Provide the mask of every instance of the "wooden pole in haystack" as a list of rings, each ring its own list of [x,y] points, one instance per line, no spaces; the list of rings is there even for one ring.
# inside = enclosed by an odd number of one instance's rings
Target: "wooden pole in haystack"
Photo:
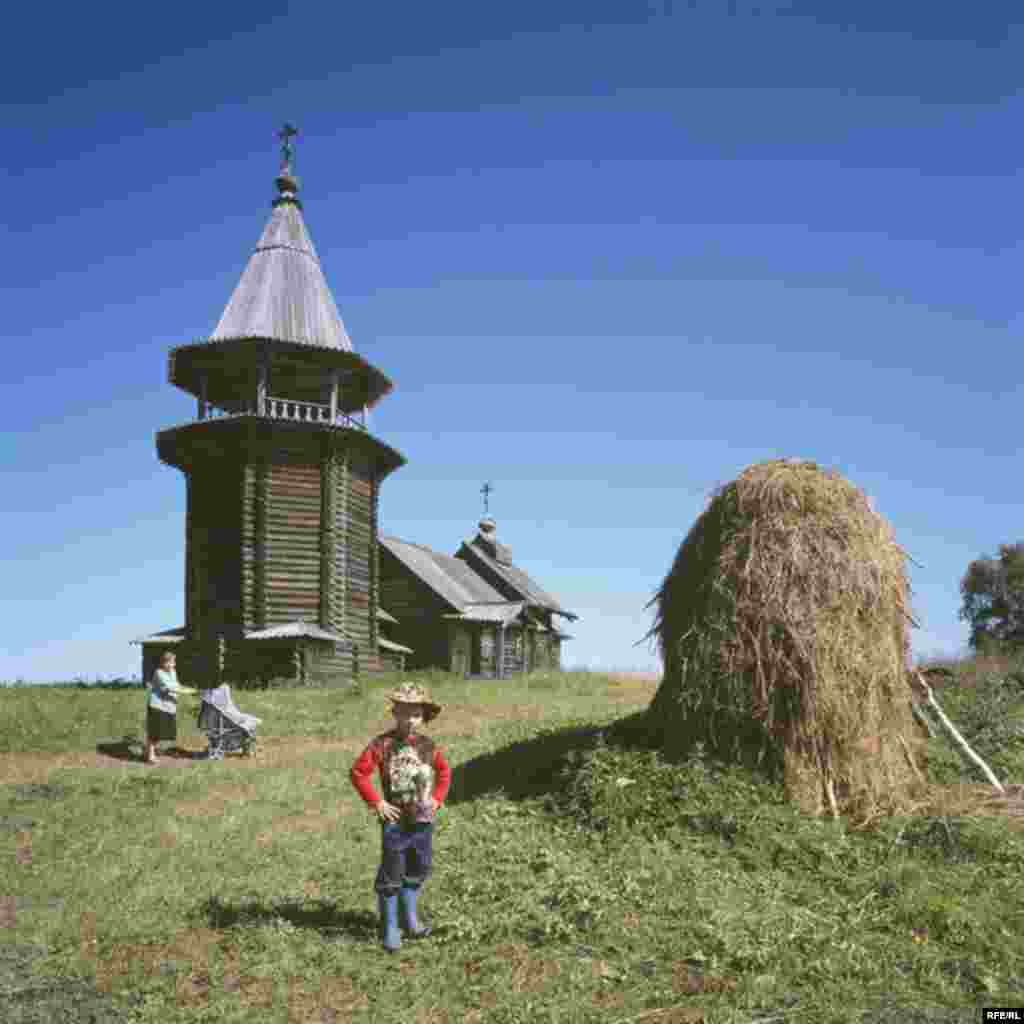
[[[912,703],[912,711],[916,720],[922,725],[929,738],[935,738],[935,732],[930,721],[921,709],[916,703]]]
[[[945,714],[935,696],[931,688],[924,678],[921,672],[917,671],[912,677],[928,704],[933,708],[939,721],[959,752],[982,771],[988,781],[1001,795],[1005,795],[1005,789],[987,764],[971,747]]]

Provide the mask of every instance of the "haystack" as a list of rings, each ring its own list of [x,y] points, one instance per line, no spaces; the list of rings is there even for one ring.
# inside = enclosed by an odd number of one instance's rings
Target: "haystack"
[[[699,740],[713,757],[760,768],[783,783],[788,798],[808,814],[846,814],[861,821],[906,807],[920,787],[915,755],[921,741],[915,730],[908,679],[910,609],[905,557],[891,529],[861,490],[836,473],[802,460],[774,460],[749,467],[735,480],[719,489],[686,537],[654,600],[657,620],[648,636],[658,636],[665,674],[650,708],[650,718],[666,746],[684,752]]]

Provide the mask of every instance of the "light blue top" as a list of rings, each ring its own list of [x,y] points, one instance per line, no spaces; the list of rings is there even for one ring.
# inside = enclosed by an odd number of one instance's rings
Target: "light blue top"
[[[147,703],[149,707],[172,714],[176,714],[177,708],[177,694],[182,688],[178,681],[175,670],[168,671],[157,667],[151,683],[147,685],[148,699]]]

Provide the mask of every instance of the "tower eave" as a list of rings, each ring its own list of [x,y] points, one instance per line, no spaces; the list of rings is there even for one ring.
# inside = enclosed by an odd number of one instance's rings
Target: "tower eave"
[[[249,415],[241,415],[218,419],[195,421],[163,429],[155,435],[158,458],[165,464],[188,474],[196,464],[226,457],[237,458],[240,448],[246,460],[261,461],[273,448],[275,439],[299,436],[309,439],[311,456],[319,458],[323,450],[319,438],[326,434],[328,444],[361,448],[371,455],[375,478],[380,481],[408,462],[402,454],[367,431],[338,425],[300,423]]]
[[[207,399],[217,401],[217,381],[222,378],[226,384],[225,397],[238,398],[238,373],[226,372],[226,365],[234,364],[234,368],[249,367],[255,372],[255,367],[262,355],[277,352],[299,355],[325,369],[337,369],[351,374],[350,386],[340,395],[339,410],[348,413],[363,408],[372,408],[394,389],[390,378],[357,353],[299,340],[257,336],[240,336],[225,338],[213,338],[182,344],[171,349],[168,356],[168,381],[196,398],[200,396],[202,374],[208,374]]]

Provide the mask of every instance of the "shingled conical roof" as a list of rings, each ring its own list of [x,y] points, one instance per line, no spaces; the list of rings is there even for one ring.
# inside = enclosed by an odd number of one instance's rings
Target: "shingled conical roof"
[[[305,224],[297,197],[298,181],[287,172],[276,180],[281,196],[275,203],[268,223],[210,340],[254,337],[291,342],[350,352],[352,347]]]
[[[212,335],[204,340],[174,347],[169,355],[169,381],[217,409],[238,409],[256,401],[261,373],[286,381],[303,394],[277,394],[278,398],[312,402],[328,372],[336,371],[342,376],[337,392],[338,411],[344,415],[370,408],[393,388],[388,377],[353,350],[303,218],[298,179],[293,175],[291,137],[298,133],[289,125],[281,131],[284,161],[276,181],[279,196],[273,201],[271,216]]]

